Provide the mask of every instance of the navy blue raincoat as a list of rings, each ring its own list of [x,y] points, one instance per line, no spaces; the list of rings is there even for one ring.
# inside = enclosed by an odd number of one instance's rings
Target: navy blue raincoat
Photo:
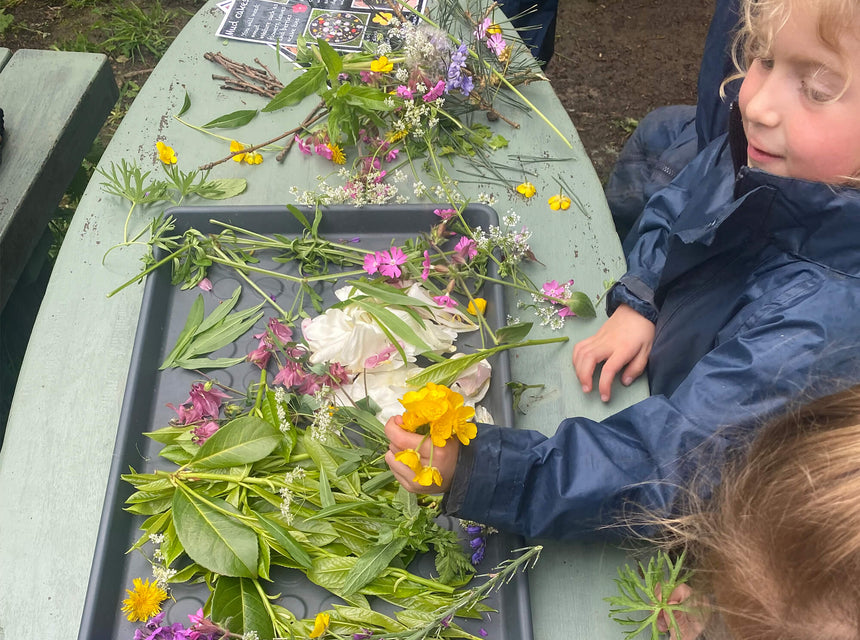
[[[742,165],[731,158],[746,151],[742,128],[733,124],[731,132],[713,141],[671,184],[652,197],[639,224],[640,239],[628,257],[629,269],[608,296],[608,312],[624,302],[656,322],[656,335],[648,366],[652,396],[600,422],[580,417],[563,420],[553,438],[531,431],[481,424],[476,440],[462,449],[445,508],[449,513],[529,537],[588,538],[598,527],[612,523],[631,502],[651,512],[670,512],[678,489],[703,462],[699,452],[708,450],[707,463],[718,468],[720,451],[753,433],[763,419],[799,397],[821,396],[860,380],[860,190],[778,177]]]

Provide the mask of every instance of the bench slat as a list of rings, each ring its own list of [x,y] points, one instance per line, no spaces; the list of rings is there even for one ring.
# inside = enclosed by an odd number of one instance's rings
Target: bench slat
[[[21,49],[15,52],[0,72],[0,106],[4,111],[7,132],[0,167],[0,310],[4,306],[14,286],[87,152],[117,100],[118,90],[107,58],[100,54]]]

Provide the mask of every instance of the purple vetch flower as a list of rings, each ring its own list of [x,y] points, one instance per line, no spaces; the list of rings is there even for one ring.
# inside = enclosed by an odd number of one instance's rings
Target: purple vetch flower
[[[361,632],[353,633],[353,640],[367,640],[373,636],[373,632],[369,629],[364,628]]]
[[[166,612],[161,612],[147,621],[142,629],[135,629],[134,640],[189,640],[189,632],[181,623],[177,623],[161,626]]]
[[[482,546],[473,553],[471,557],[471,561],[472,565],[477,565],[481,563],[484,558],[486,546]]]

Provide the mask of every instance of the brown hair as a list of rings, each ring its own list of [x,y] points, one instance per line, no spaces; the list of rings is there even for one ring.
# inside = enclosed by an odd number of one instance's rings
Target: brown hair
[[[860,636],[860,385],[812,402],[765,425],[744,455],[725,465],[722,479],[708,502],[693,502],[688,515],[666,522],[667,543],[674,548],[686,548],[695,577],[691,585],[700,598],[710,600],[716,613],[704,635],[707,639],[727,637],[742,640],[857,640]]]

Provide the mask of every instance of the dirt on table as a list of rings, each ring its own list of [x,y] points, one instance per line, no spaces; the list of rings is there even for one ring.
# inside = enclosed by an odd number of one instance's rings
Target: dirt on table
[[[696,99],[696,79],[707,28],[713,8],[713,0],[560,0],[555,55],[547,70],[548,77],[576,127],[601,181],[605,181],[624,142],[637,121],[655,107],[668,104],[694,104]],[[108,19],[117,3],[101,0],[0,0],[0,8],[12,17],[12,24],[3,32],[1,45],[12,49],[84,46],[87,39],[78,34],[92,34],[88,41],[98,43],[98,24]],[[203,0],[135,0],[134,4],[144,12],[165,12],[172,15],[167,33],[176,33],[202,4]],[[128,80],[142,85],[156,60],[144,49],[138,55],[112,55],[115,75],[120,86]]]

